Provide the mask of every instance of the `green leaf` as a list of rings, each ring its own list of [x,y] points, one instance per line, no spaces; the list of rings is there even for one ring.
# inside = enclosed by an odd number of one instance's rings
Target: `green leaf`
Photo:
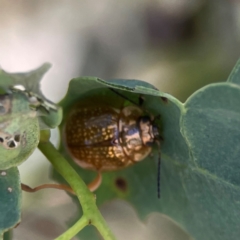
[[[217,84],[213,84],[201,89],[188,99],[185,105],[185,114],[182,115],[181,128],[183,134],[187,140],[189,148],[191,152],[194,167],[195,167],[209,171],[207,172],[215,175],[211,177],[216,177],[227,183],[235,185],[240,185],[239,170],[239,166],[240,147],[239,143],[240,129],[240,109],[239,105],[240,101],[240,87],[234,84],[224,83]]]
[[[63,108],[64,120],[61,126],[62,133],[69,109],[78,101],[84,101],[84,98],[97,95],[101,98],[109,98],[108,103],[115,107],[119,107],[118,100],[119,96],[114,97],[109,87],[117,89],[123,95],[137,103],[139,94],[145,95],[143,108],[155,116],[161,114],[161,121],[157,123],[162,133],[164,139],[161,145],[162,157],[161,182],[161,200],[157,199],[157,164],[158,154],[157,149],[153,149],[153,157],[149,156],[145,160],[126,169],[119,171],[104,173],[102,186],[96,191],[98,205],[117,197],[127,200],[136,208],[140,217],[144,219],[150,212],[159,211],[171,217],[196,239],[213,240],[211,239],[225,240],[238,239],[240,232],[240,209],[239,205],[240,193],[239,185],[240,181],[239,173],[240,169],[240,110],[239,106],[240,100],[240,87],[232,82],[212,84],[197,91],[183,104],[173,97],[157,90],[149,84],[135,80],[117,80],[105,81],[94,77],[74,79],[70,83],[68,93],[60,104]],[[63,141],[61,149],[78,172],[88,183],[96,174],[79,168],[67,155]],[[229,79],[238,79],[235,75]]]
[[[240,193],[239,189],[240,183],[239,173],[240,169],[240,164],[239,160],[240,152],[240,110],[239,106],[240,98],[240,87],[234,84],[226,83],[218,83],[209,85],[201,89],[191,96],[185,104],[185,111],[182,117],[181,124],[181,130],[187,141],[190,150],[192,167],[190,173],[184,177],[184,189],[186,194],[191,201],[193,216],[196,220],[192,222],[191,227],[197,234],[199,240],[201,236],[201,230],[204,231],[205,239],[237,239],[240,233],[239,227],[240,221],[239,217],[240,211],[239,203]]]
[[[0,172],[0,206],[0,236],[6,231],[7,231],[17,225],[20,221],[21,214],[20,210],[21,206],[21,191],[19,173],[17,168],[14,167],[7,170],[1,171]]]
[[[16,225],[20,220],[20,203],[21,195],[19,175],[17,169],[14,167],[19,165],[28,158],[38,145],[39,139],[39,133],[40,129],[56,127],[61,122],[62,114],[62,110],[54,104],[43,98],[40,88],[40,81],[42,77],[49,68],[50,64],[43,64],[40,68],[28,73],[8,73],[0,69],[0,167],[1,171],[0,182],[0,236],[2,237],[4,231],[6,231]],[[19,84],[21,87],[19,90]]]
[[[43,65],[36,69],[32,71],[25,73],[9,73],[3,70],[0,70],[0,94],[8,94],[11,89],[15,86],[19,86],[19,85],[23,86],[26,90],[21,90],[29,97],[30,102],[34,97],[34,106],[37,106],[36,109],[38,111],[38,115],[40,124],[40,129],[45,129],[54,128],[59,125],[62,119],[62,109],[55,104],[48,100],[44,97],[41,91],[40,84],[41,80],[44,75],[49,69],[52,65],[48,63],[44,63]]]
[[[17,166],[27,159],[37,146],[39,141],[39,125],[37,116],[37,112],[29,108],[29,102],[27,97],[24,93],[20,92],[13,92],[10,94],[0,95],[0,169],[7,169],[12,167]]]
[[[23,73],[9,73],[3,70],[0,70],[0,82],[1,87],[5,87],[7,89],[15,85],[20,85],[24,86],[27,90],[28,91],[33,92],[43,97],[43,95],[40,88],[40,82],[45,73],[50,69],[51,65],[52,64],[46,63],[43,64],[43,65],[36,69],[29,72]]]
[[[187,145],[180,132],[179,126],[179,122],[182,105],[178,100],[166,94],[158,91],[149,84],[141,81],[134,80],[128,81],[114,80],[105,82],[96,78],[85,78],[74,79],[70,82],[68,94],[60,104],[63,108],[65,118],[61,126],[63,128],[66,117],[71,105],[73,105],[77,101],[81,101],[88,96],[97,94],[103,97],[108,97],[108,101],[112,104],[118,104],[119,98],[116,94],[109,90],[109,86],[119,89],[127,89],[132,92],[124,92],[123,94],[138,103],[139,93],[143,93],[143,89],[155,95],[155,96],[146,95],[145,97],[144,108],[146,109],[155,115],[158,115],[161,111],[164,141],[162,148],[165,155],[182,165],[187,163],[189,156]],[[129,168],[115,172],[104,173],[103,183],[99,190],[97,190],[97,202],[100,205],[107,200],[112,198],[119,197],[126,199],[133,203],[135,207],[139,210],[139,214],[143,217],[153,211],[160,211],[160,202],[157,198],[157,189],[156,178],[157,174],[156,167],[156,161],[150,157],[144,161]],[[70,160],[70,162],[87,182],[91,181],[95,174],[91,172],[81,169]],[[127,184],[127,191],[117,188],[115,182],[117,178],[121,178],[125,180]],[[146,205],[145,202],[151,202],[150,206]],[[99,84],[100,82],[105,84],[105,86]],[[124,85],[129,82],[129,86]],[[159,157],[155,154],[155,159]],[[122,101],[120,97],[120,105]],[[61,151],[65,151],[63,147]],[[175,151],[171,150],[175,147]],[[142,192],[138,190],[142,188]],[[134,86],[131,82],[134,81]],[[169,99],[164,98],[168,96]],[[165,195],[163,191],[162,196]],[[162,183],[164,180],[163,176]]]

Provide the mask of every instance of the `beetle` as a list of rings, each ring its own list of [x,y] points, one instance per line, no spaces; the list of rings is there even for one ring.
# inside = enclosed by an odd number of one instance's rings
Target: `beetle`
[[[129,103],[127,106],[122,106],[116,107],[111,105],[111,101],[105,101],[101,98],[97,99],[93,97],[87,100],[79,102],[72,107],[68,115],[64,129],[64,140],[67,151],[73,160],[82,168],[98,171],[98,177],[88,186],[92,192],[97,189],[101,183],[101,172],[117,170],[128,167],[145,159],[151,153],[153,145],[157,143],[159,148],[158,179],[158,197],[160,197],[160,142],[161,138],[159,130],[154,121],[155,119],[146,112],[142,107],[143,99],[139,96],[139,105],[118,91],[111,88],[109,89],[116,95]]]

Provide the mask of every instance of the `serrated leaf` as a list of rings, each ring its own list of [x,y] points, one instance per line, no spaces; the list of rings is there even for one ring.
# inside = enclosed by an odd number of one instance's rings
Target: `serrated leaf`
[[[240,170],[240,110],[239,106],[240,100],[240,88],[235,84],[229,82],[209,85],[196,92],[183,104],[169,95],[158,91],[153,87],[141,81],[114,80],[106,81],[96,78],[79,78],[71,81],[67,95],[61,103],[65,116],[75,101],[82,101],[91,94],[102,96],[108,96],[109,87],[118,89],[121,93],[137,102],[139,94],[144,94],[144,109],[156,116],[161,114],[162,132],[164,140],[161,147],[162,155],[161,188],[161,199],[157,200],[156,185],[157,170],[156,163],[158,156],[156,149],[153,150],[154,158],[150,156],[143,161],[131,167],[120,171],[104,173],[103,184],[96,192],[98,205],[108,200],[119,197],[127,200],[135,207],[142,218],[154,211],[162,212],[175,220],[196,239],[213,240],[211,239],[226,240],[237,239],[240,234],[240,220],[239,216],[240,212],[239,202],[240,194],[239,186],[240,180],[239,174]],[[81,169],[75,164],[69,160],[84,179],[88,182],[93,178],[94,174],[86,170]],[[113,104],[110,98],[109,104]],[[63,145],[61,150],[65,151]]]
[[[19,174],[18,169],[14,167],[7,170],[1,171],[0,172],[0,214],[0,235],[17,225],[20,221],[21,213],[20,209],[21,207],[21,191]]]

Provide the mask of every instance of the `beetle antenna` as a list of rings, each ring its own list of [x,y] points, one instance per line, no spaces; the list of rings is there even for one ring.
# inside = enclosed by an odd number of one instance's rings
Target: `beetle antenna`
[[[160,189],[161,191],[160,186],[161,168],[161,154],[160,147],[160,143],[161,142],[157,141],[156,142],[158,146],[158,161],[157,176],[157,192],[159,200],[160,198]]]
[[[158,197],[160,200],[160,178],[161,164],[161,156],[159,153],[158,163],[158,167],[157,180],[157,185]]]
[[[139,102],[140,103],[137,103],[130,99],[129,98],[118,91],[112,88],[109,88],[110,90],[119,96],[127,100],[133,104],[139,107],[145,112],[150,115],[151,115],[148,111],[142,108],[142,106],[144,102],[143,96],[142,98],[140,95]]]
[[[110,90],[119,96],[127,100],[133,104],[137,106],[140,106],[138,104],[127,97],[122,94],[116,90],[112,88],[109,88]]]

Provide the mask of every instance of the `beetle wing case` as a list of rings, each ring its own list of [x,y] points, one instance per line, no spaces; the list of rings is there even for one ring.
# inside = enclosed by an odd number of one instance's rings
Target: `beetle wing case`
[[[77,164],[84,168],[101,171],[108,171],[120,169],[142,160],[151,152],[151,147],[143,144],[141,137],[141,133],[138,124],[138,120],[142,115],[142,110],[135,106],[128,106],[121,109],[117,109],[109,106],[99,104],[91,106],[80,104],[75,105],[70,112],[65,127],[65,142],[68,151]]]

